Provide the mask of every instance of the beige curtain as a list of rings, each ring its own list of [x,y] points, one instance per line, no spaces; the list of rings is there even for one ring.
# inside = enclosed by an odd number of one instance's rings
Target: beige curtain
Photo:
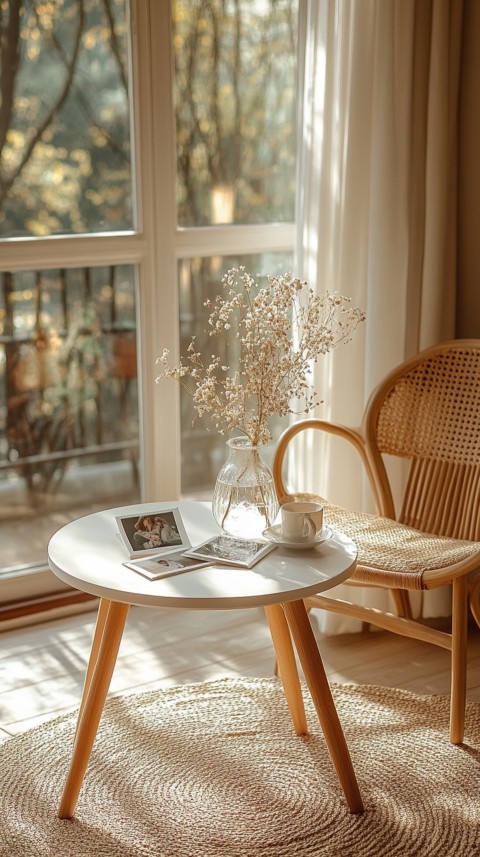
[[[341,292],[366,311],[366,322],[350,343],[338,349],[319,366],[316,380],[325,402],[318,408],[317,416],[358,426],[368,395],[389,369],[421,349],[455,335],[457,115],[463,0],[313,0],[307,2],[303,31],[304,94],[298,184],[298,271],[315,289]],[[301,489],[321,491],[332,500],[366,510],[372,506],[357,460],[336,440],[314,441],[308,438],[298,452],[304,463]],[[323,613],[323,631],[353,630],[359,624]],[[442,596],[418,607],[425,615],[443,612]],[[400,487],[403,473],[392,464],[393,481]],[[364,603],[372,603],[370,592],[359,596]],[[386,596],[381,594],[375,603],[383,607]]]

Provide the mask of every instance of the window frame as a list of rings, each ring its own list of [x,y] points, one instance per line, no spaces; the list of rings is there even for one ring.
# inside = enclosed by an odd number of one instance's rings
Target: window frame
[[[179,260],[198,256],[251,254],[295,249],[295,223],[188,227],[178,227],[176,220],[176,186],[175,118],[173,98],[173,57],[171,49],[171,0],[130,0],[132,147],[133,192],[136,199],[137,226],[135,230],[120,233],[5,239],[0,242],[0,271],[11,271],[82,267],[115,264],[136,265],[137,344],[140,429],[140,480],[142,501],[171,500],[180,496],[180,413],[178,384],[155,384],[157,357],[165,346],[178,359],[179,344],[177,269]],[[4,586],[7,576],[1,576],[0,602],[14,599],[25,591],[26,571],[19,574],[19,585]],[[40,572],[32,587],[36,595],[48,591],[54,582],[53,575]]]

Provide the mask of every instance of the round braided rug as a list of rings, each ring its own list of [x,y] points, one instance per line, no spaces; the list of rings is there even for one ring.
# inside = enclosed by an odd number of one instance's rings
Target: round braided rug
[[[466,744],[458,748],[448,743],[448,699],[442,696],[418,697],[408,692],[369,686],[332,685],[365,805],[364,815],[350,814],[330,760],[308,692],[304,693],[311,736],[301,739],[294,735],[280,682],[275,679],[229,679],[110,699],[106,706],[73,821],[55,817],[69,762],[76,718],[73,714],[56,719],[0,746],[0,854],[4,857],[204,857],[366,857],[425,855],[429,857],[477,857],[480,853],[480,705],[468,705]]]

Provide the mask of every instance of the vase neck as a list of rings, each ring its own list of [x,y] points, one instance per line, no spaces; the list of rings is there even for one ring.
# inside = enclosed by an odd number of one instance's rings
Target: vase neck
[[[230,450],[234,452],[259,452],[263,449],[262,445],[258,445],[252,444],[248,438],[242,437],[235,437],[227,441],[227,444]]]

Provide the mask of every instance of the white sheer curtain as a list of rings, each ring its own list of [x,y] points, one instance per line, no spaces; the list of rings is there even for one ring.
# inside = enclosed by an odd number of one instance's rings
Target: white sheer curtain
[[[338,291],[366,310],[366,322],[350,343],[338,349],[318,367],[317,383],[324,399],[317,416],[358,426],[368,395],[388,370],[422,348],[455,335],[457,109],[463,0],[306,0],[303,27],[304,93],[298,185],[298,248],[297,271],[318,291]],[[358,462],[337,441],[326,438],[312,446],[309,438],[298,451],[304,462],[301,490],[318,490],[333,501],[368,510],[369,501]],[[323,631],[353,630],[359,624],[323,613]],[[421,607],[425,615],[443,611],[442,596]],[[360,592],[359,600],[385,607],[383,594],[374,602],[370,590],[367,596]],[[394,471],[394,478],[400,484],[403,473]]]

